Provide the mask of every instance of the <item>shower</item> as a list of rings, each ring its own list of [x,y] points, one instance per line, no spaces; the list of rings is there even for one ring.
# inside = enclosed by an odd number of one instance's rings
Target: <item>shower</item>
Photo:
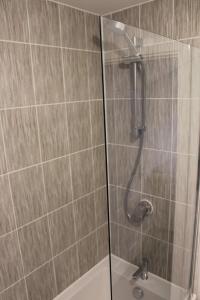
[[[145,92],[146,80],[144,60],[143,57],[137,49],[138,48],[137,41],[138,39],[134,36],[132,39],[128,34],[126,25],[120,22],[114,21],[110,24],[109,19],[106,25],[111,27],[112,31],[120,35],[124,36],[126,40],[130,46],[130,48],[134,50],[134,55],[129,58],[126,57],[125,60],[123,60],[121,65],[125,64],[130,70],[130,72],[133,67],[133,71],[134,77],[140,76],[141,84],[141,97],[140,101],[141,109],[141,122],[139,126],[135,126],[134,130],[137,140],[139,140],[139,146],[134,165],[129,179],[127,185],[124,200],[124,209],[126,217],[130,223],[137,225],[135,226],[140,225],[144,218],[146,216],[152,212],[152,207],[151,203],[147,200],[143,200],[139,202],[139,203],[135,208],[133,212],[129,212],[128,207],[128,198],[131,186],[137,172],[140,163],[141,157],[144,141],[144,137],[146,128],[145,107]],[[134,101],[137,101],[136,94]],[[136,119],[136,113],[135,115],[135,121]]]

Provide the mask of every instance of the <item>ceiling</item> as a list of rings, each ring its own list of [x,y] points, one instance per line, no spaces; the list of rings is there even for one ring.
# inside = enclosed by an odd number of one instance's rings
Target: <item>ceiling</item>
[[[83,9],[97,14],[102,15],[106,14],[134,5],[145,1],[139,0],[57,0],[57,1],[65,3],[71,6]]]

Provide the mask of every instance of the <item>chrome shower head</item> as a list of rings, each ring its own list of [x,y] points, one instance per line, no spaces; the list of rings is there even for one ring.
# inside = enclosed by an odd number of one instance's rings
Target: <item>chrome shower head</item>
[[[113,29],[114,30],[118,33],[120,34],[124,34],[124,33],[126,29],[126,28],[125,24],[122,23],[117,21],[113,21],[113,26],[114,24]]]
[[[138,51],[136,46],[136,42],[137,38],[135,37],[134,36],[133,41],[130,37],[127,31],[127,26],[123,23],[120,22],[107,19],[106,23],[105,23],[107,27],[108,27],[114,32],[118,34],[123,35],[131,46],[131,47],[134,51],[135,56],[142,58],[142,57]]]

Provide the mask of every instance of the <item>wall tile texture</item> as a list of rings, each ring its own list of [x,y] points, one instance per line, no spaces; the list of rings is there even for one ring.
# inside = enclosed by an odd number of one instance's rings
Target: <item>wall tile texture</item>
[[[43,299],[50,300],[81,276],[108,254],[107,207],[105,172],[104,128],[103,111],[99,21],[97,16],[70,8],[64,4],[41,0],[0,0],[0,64],[1,68],[0,83],[0,188],[0,300],[35,300]]]

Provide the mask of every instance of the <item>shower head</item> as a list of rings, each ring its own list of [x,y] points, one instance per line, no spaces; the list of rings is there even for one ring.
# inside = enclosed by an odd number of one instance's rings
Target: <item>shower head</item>
[[[120,22],[114,21],[113,23],[113,27],[112,27],[114,31],[120,34],[124,34],[126,29],[126,28],[125,24],[124,24]]]
[[[105,25],[111,30],[116,33],[124,36],[130,45],[131,47],[134,51],[135,56],[140,57],[142,60],[142,57],[138,51],[137,52],[136,43],[137,38],[135,37],[134,36],[133,41],[130,37],[127,31],[127,26],[123,23],[120,22],[107,19]]]

